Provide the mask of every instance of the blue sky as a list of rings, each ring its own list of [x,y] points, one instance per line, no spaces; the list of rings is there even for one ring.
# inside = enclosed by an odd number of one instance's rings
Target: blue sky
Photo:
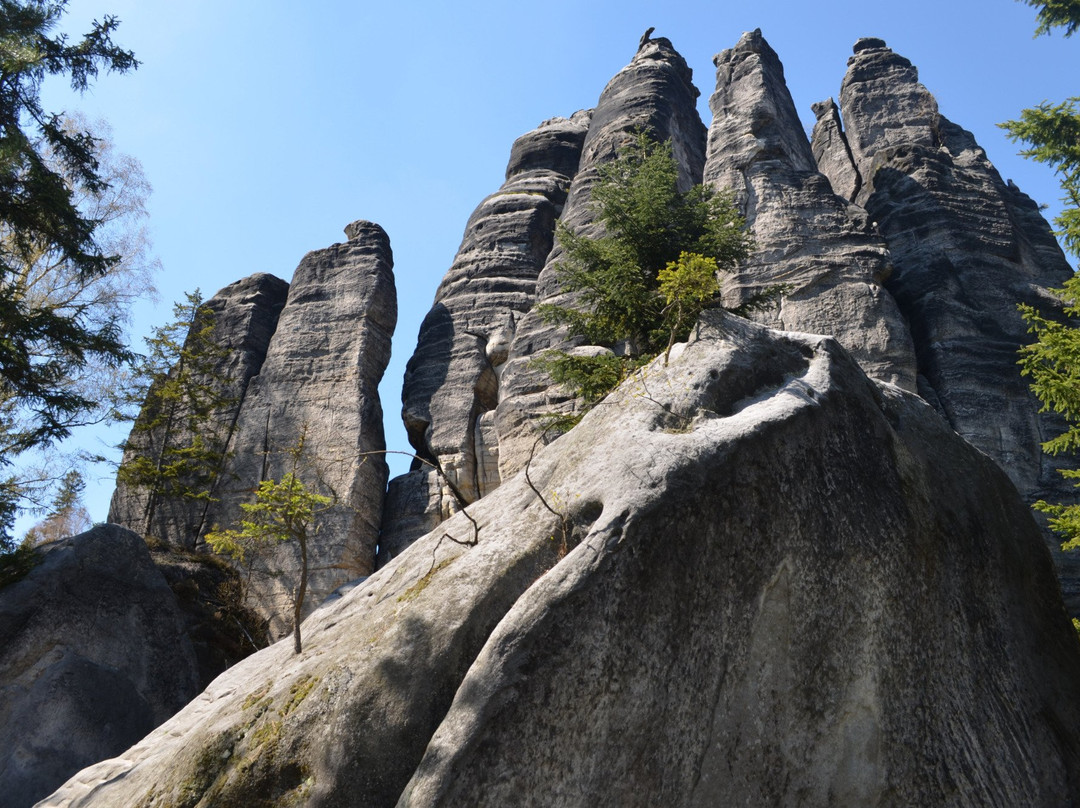
[[[206,296],[251,272],[264,271],[289,279],[304,253],[344,239],[342,227],[360,217],[379,222],[392,238],[400,315],[390,368],[381,388],[389,448],[408,449],[399,416],[401,377],[439,280],[450,265],[472,208],[501,184],[511,143],[544,119],[593,106],[608,79],[628,62],[647,26],[671,40],[693,68],[704,122],[709,123],[707,102],[714,86],[713,54],[734,45],[743,31],[759,27],[782,60],[793,97],[807,127],[814,121],[809,104],[837,94],[851,46],[859,36],[877,36],[914,62],[946,117],[972,131],[1002,173],[1041,203],[1057,206],[1058,187],[1049,169],[1023,161],[995,124],[1044,99],[1060,100],[1080,92],[1080,38],[1033,37],[1035,10],[1014,0],[908,0],[901,2],[759,0],[755,2],[552,1],[526,4],[499,2],[373,2],[254,0],[71,0],[63,28],[77,34],[106,13],[121,18],[116,40],[144,63],[133,75],[101,77],[89,94],[73,97],[61,82],[48,85],[45,98],[48,110],[78,110],[111,123],[117,148],[139,159],[155,189],[150,202],[152,236],[163,269],[158,279],[162,302],[137,309],[134,339],[168,318],[170,303],[198,286]],[[106,476],[90,479],[85,501],[95,521],[104,519],[113,482]],[[124,430],[88,441],[117,442]]]

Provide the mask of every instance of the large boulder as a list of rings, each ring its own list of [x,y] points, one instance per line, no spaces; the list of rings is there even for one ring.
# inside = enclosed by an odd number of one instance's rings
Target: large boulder
[[[893,297],[881,286],[892,270],[888,250],[863,209],[838,196],[819,169],[788,90],[779,58],[758,30],[743,35],[736,46],[715,56],[717,87],[709,102],[713,114],[704,178],[714,189],[733,192],[755,240],[754,253],[725,282],[725,303],[734,307],[772,287],[784,290],[756,312],[754,318],[772,327],[835,336],[870,376],[916,390],[915,355],[911,337]]]
[[[173,593],[153,563],[144,541],[134,533],[113,525],[100,525],[83,534],[46,544],[37,549],[38,564],[21,580],[0,589],[0,780],[3,784],[2,803],[9,808],[25,808],[49,793],[79,769],[123,751],[186,704],[198,691],[198,660],[186,633],[186,625]]]
[[[421,539],[367,581],[315,613],[305,624],[306,650],[297,656],[282,642],[234,666],[181,713],[122,755],[80,772],[43,804],[64,806],[286,804],[315,806],[554,805],[575,806],[818,805],[1061,805],[1080,800],[1080,645],[1063,609],[1049,557],[1030,514],[999,467],[958,437],[928,404],[894,386],[874,384],[832,338],[775,332],[720,312],[710,312],[689,345],[645,368],[502,486]]]

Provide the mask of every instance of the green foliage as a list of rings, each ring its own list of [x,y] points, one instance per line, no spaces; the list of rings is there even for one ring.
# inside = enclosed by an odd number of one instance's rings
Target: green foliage
[[[71,469],[63,476],[51,506],[46,516],[26,533],[23,544],[29,547],[77,534],[89,528],[92,524],[89,514],[80,499],[85,486],[82,474],[76,469]]]
[[[240,504],[246,516],[239,522],[239,528],[209,533],[205,541],[216,553],[228,555],[239,561],[244,561],[251,552],[259,550],[263,545],[278,542],[298,541],[305,547],[315,515],[323,510],[333,502],[332,498],[309,491],[302,481],[292,472],[287,472],[280,481],[262,480],[257,489],[255,502]]]
[[[1041,445],[1048,454],[1076,453],[1080,446],[1080,281],[1080,275],[1073,275],[1056,293],[1064,304],[1064,321],[1048,318],[1029,305],[1019,305],[1020,312],[1036,341],[1020,349],[1021,374],[1029,378],[1031,388],[1041,403],[1041,411],[1052,411],[1062,416],[1067,426],[1063,433]],[[1051,167],[1060,175],[1066,207],[1055,221],[1059,228],[1058,235],[1072,253],[1080,255],[1080,97],[1074,97],[1056,105],[1046,103],[1022,111],[1020,120],[1002,124],[1013,140],[1030,144],[1021,154]],[[1064,550],[1080,549],[1080,505],[1038,501],[1033,507],[1048,515],[1050,527],[1062,537]],[[1024,1],[1040,9],[1037,35],[1057,26],[1065,27],[1065,36],[1071,36],[1080,24],[1080,3],[1075,0]],[[1059,472],[1080,487],[1080,471],[1064,469]]]
[[[1080,0],[1023,0],[1026,4],[1039,9],[1037,17],[1039,24],[1036,30],[1036,35],[1048,33],[1055,27],[1061,27],[1065,28],[1064,36],[1069,37],[1080,27]]]
[[[293,456],[294,469],[283,476],[280,481],[264,480],[259,484],[254,502],[240,505],[245,515],[235,528],[208,533],[205,538],[207,544],[217,553],[224,554],[242,562],[276,544],[284,542],[296,542],[300,551],[301,568],[296,584],[292,591],[294,652],[300,654],[302,649],[300,624],[308,577],[308,543],[316,528],[316,516],[333,506],[334,498],[314,493],[300,480],[296,472],[303,450],[304,441],[302,437],[300,442],[288,452]]]
[[[597,181],[592,190],[592,204],[605,235],[594,238],[560,227],[558,237],[565,253],[557,272],[564,289],[577,294],[577,308],[543,305],[538,310],[549,321],[567,325],[570,331],[597,345],[625,344],[629,357],[577,357],[553,351],[537,362],[557,381],[591,404],[600,399],[632,370],[688,334],[699,313],[719,295],[718,272],[732,267],[748,255],[752,243],[729,196],[698,185],[684,192],[678,189],[678,167],[669,142],[658,143],[642,131],[618,151],[616,159],[599,167]]]
[[[716,259],[698,254],[683,251],[678,260],[670,262],[658,274],[659,292],[666,305],[662,312],[663,320],[669,331],[669,337],[665,352],[665,362],[677,337],[687,334],[705,306],[719,294],[720,286]]]
[[[1021,348],[1019,362],[1022,375],[1029,378],[1031,388],[1042,404],[1041,411],[1052,411],[1063,416],[1068,428],[1063,433],[1043,443],[1041,448],[1049,454],[1074,453],[1080,448],[1080,329],[1076,325],[1080,312],[1080,275],[1074,275],[1056,292],[1064,302],[1065,322],[1049,319],[1029,305],[1020,305],[1020,311],[1036,341]],[[1041,500],[1033,507],[1048,514],[1051,527],[1064,538],[1063,549],[1080,548],[1080,505],[1052,504]],[[1068,479],[1080,480],[1080,471],[1066,469],[1059,472]]]
[[[124,446],[125,458],[117,473],[117,482],[145,490],[147,494],[144,533],[149,533],[157,506],[163,498],[211,499],[211,490],[225,458],[225,437],[219,423],[220,412],[234,402],[224,391],[225,381],[217,369],[229,351],[215,339],[215,318],[197,290],[186,295],[186,302],[174,305],[174,321],[156,329],[146,341],[150,352],[140,361],[129,399],[132,403],[143,401],[143,407]]]
[[[1065,195],[1063,201],[1067,207],[1054,221],[1059,229],[1058,234],[1071,252],[1080,256],[1080,97],[1074,97],[1058,104],[1043,103],[1034,108],[1023,110],[1020,119],[1002,124],[1012,140],[1031,144],[1019,154],[1050,166],[1059,175]]]
[[[62,116],[45,112],[39,99],[42,80],[49,75],[68,75],[73,90],[84,91],[101,70],[123,72],[138,66],[132,54],[115,46],[110,39],[118,21],[107,16],[79,41],[72,43],[63,35],[49,36],[67,6],[63,0],[0,0],[0,182],[0,403],[15,402],[26,411],[19,431],[10,434],[4,460],[10,460],[12,454],[65,437],[80,414],[94,410],[96,403],[69,382],[91,360],[114,366],[130,358],[115,318],[84,307],[56,308],[32,296],[20,280],[25,269],[46,255],[70,268],[75,277],[92,278],[105,274],[120,259],[103,251],[97,239],[98,221],[81,211],[73,195],[72,180],[93,194],[108,187],[99,173],[95,138],[87,132],[67,127]],[[11,430],[11,420],[1,426]]]
[[[563,385],[572,390],[589,405],[594,404],[605,396],[643,363],[640,359],[606,353],[595,355],[579,355],[552,351],[541,355],[534,363],[536,367],[547,372],[555,383]]]

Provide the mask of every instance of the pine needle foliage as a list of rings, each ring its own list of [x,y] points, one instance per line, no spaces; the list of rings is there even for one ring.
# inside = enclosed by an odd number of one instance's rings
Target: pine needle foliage
[[[304,448],[303,436],[298,444],[288,450],[293,460],[293,470],[288,472],[279,480],[270,479],[261,481],[255,493],[255,502],[241,504],[244,515],[235,528],[207,533],[205,541],[217,553],[226,555],[243,563],[253,554],[260,554],[279,542],[296,542],[300,556],[300,569],[292,591],[294,652],[298,654],[302,652],[301,619],[309,575],[309,543],[317,530],[317,516],[333,506],[334,498],[313,492],[302,482],[297,473]]]
[[[685,339],[702,309],[712,304],[720,292],[719,273],[734,266],[748,255],[753,243],[730,196],[698,184],[685,191],[679,189],[679,170],[670,142],[659,142],[639,131],[617,152],[617,158],[599,167],[598,178],[592,189],[592,207],[604,234],[596,238],[559,226],[558,237],[564,255],[556,270],[563,289],[576,294],[574,307],[545,304],[538,311],[547,321],[566,325],[569,331],[598,346],[623,346],[622,356],[579,356],[551,350],[536,362],[556,381],[592,405],[637,367],[669,349],[676,340]]]
[[[219,422],[221,412],[233,403],[218,367],[229,351],[215,339],[215,312],[203,304],[201,293],[186,293],[186,301],[174,305],[174,321],[154,329],[153,336],[147,338],[148,354],[142,359],[130,399],[144,402],[127,441],[122,446],[126,456],[117,473],[117,482],[145,491],[147,496],[143,533],[149,536],[157,509],[163,499],[211,500],[213,487],[226,456],[226,437]]]
[[[1065,29],[1064,36],[1069,37],[1080,28],[1080,0],[1022,0],[1027,4],[1039,9],[1037,17],[1039,23],[1036,32],[1036,36],[1050,33],[1053,28],[1060,27]]]

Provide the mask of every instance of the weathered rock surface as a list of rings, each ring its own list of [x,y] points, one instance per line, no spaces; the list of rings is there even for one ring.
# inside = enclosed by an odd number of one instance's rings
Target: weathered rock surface
[[[942,116],[932,95],[919,82],[915,66],[874,38],[857,42],[839,95],[846,137],[862,183],[856,198],[867,210],[888,244],[896,270],[885,283],[910,325],[918,359],[920,389],[963,437],[998,461],[1025,497],[1060,497],[1065,490],[1052,459],[1040,453],[1040,444],[1058,430],[1039,410],[1016,366],[1016,348],[1030,340],[1016,307],[1021,301],[1051,312],[1060,305],[1047,293],[1071,275],[1070,267],[1033,201],[1003,180],[971,135]],[[1077,567],[1063,576],[1074,609],[1080,609],[1080,561],[1062,560]]]
[[[256,273],[227,286],[204,303],[214,316],[214,339],[216,344],[227,349],[212,369],[212,382],[228,406],[216,414],[211,428],[225,446],[230,439],[251,378],[259,373],[290,286],[285,281],[265,273]],[[208,501],[199,499],[159,498],[148,525],[148,492],[119,482],[113,496],[108,521],[188,550],[193,549],[204,526]],[[133,430],[124,457],[124,463],[134,455],[150,453],[150,446],[161,447],[164,437],[163,428],[150,433]],[[189,434],[180,430],[170,438],[179,445],[192,439]]]
[[[590,115],[581,111],[569,119],[554,118],[514,141],[503,187],[480,203],[470,218],[458,253],[437,291],[434,306],[422,323],[416,349],[407,366],[402,394],[404,422],[415,453],[426,460],[436,462],[469,503],[498,486],[497,462],[477,456],[497,452],[497,445],[487,446],[477,423],[484,413],[493,410],[498,400],[499,377],[518,321],[534,304],[536,279],[553,244],[555,225],[576,170]],[[398,481],[392,519],[384,525],[381,546],[400,548],[431,528],[416,530],[421,513],[404,515],[398,506],[426,504],[430,470]],[[445,516],[458,507],[455,497],[433,476],[442,503],[436,507]],[[424,490],[404,492],[408,485],[420,485]]]
[[[686,189],[701,181],[705,158],[705,129],[695,108],[699,92],[692,82],[692,71],[666,38],[645,39],[632,61],[611,80],[599,98],[584,144],[579,167],[561,217],[562,223],[577,234],[600,235],[590,204],[592,187],[598,178],[597,166],[615,158],[617,149],[628,141],[635,131],[645,131],[659,141],[670,140],[680,171],[680,185]],[[523,467],[539,435],[538,417],[550,412],[565,411],[575,404],[540,370],[530,367],[531,360],[547,348],[569,349],[582,340],[568,337],[565,329],[544,321],[534,309],[520,320],[501,379],[493,426],[498,438],[498,460],[501,479],[507,479]],[[537,281],[537,302],[572,307],[574,298],[560,289],[557,268],[562,249],[556,244]]]
[[[309,253],[298,266],[260,373],[251,380],[237,423],[219,488],[220,501],[209,507],[205,527],[229,527],[242,515],[240,503],[253,501],[252,492],[263,479],[279,479],[292,470],[312,490],[335,497],[338,504],[318,515],[310,534],[308,608],[345,582],[372,571],[388,471],[384,456],[363,454],[385,450],[381,409],[377,388],[389,358],[391,337],[396,321],[396,300],[389,240],[380,226],[359,220],[346,227],[347,242]],[[267,563],[271,573],[284,573],[284,577],[253,576],[248,588],[254,604],[268,617],[291,613],[286,605],[299,565],[296,543],[286,543]],[[295,462],[288,452],[303,438],[303,455]]]
[[[827,101],[815,103],[811,106],[816,118],[811,138],[811,150],[818,168],[830,179],[834,192],[849,201],[854,200],[861,187],[861,179],[855,166],[851,151],[843,131],[843,125],[839,109],[830,97]]]
[[[4,783],[0,802],[9,808],[24,808],[45,796],[82,767],[120,753],[174,713],[198,693],[198,666],[176,600],[153,563],[143,539],[122,528],[106,524],[79,535],[41,546],[39,563],[25,578],[0,590],[0,782]]]
[[[884,240],[874,232],[865,211],[833,193],[830,183],[819,170],[788,91],[780,59],[758,31],[744,34],[735,47],[716,55],[717,85],[709,104],[713,114],[704,179],[719,191],[731,190],[755,238],[755,253],[725,281],[725,303],[732,307],[771,287],[784,284],[785,292],[752,317],[775,328],[834,335],[870,376],[916,390],[915,355],[910,335],[893,299],[880,285],[892,270]]]
[[[85,769],[44,803],[55,806],[279,804],[290,799],[309,806],[560,805],[571,806],[818,805],[1061,805],[1080,800],[1080,646],[1062,608],[1048,554],[1027,508],[998,466],[957,437],[927,404],[895,387],[874,385],[832,338],[778,333],[714,311],[689,345],[627,384],[532,461],[529,486],[521,474],[468,509],[481,526],[475,547],[448,540],[471,535],[466,514],[458,514],[349,593],[316,612],[305,624],[306,651],[298,657],[282,642],[231,668],[185,710],[120,757]]]

